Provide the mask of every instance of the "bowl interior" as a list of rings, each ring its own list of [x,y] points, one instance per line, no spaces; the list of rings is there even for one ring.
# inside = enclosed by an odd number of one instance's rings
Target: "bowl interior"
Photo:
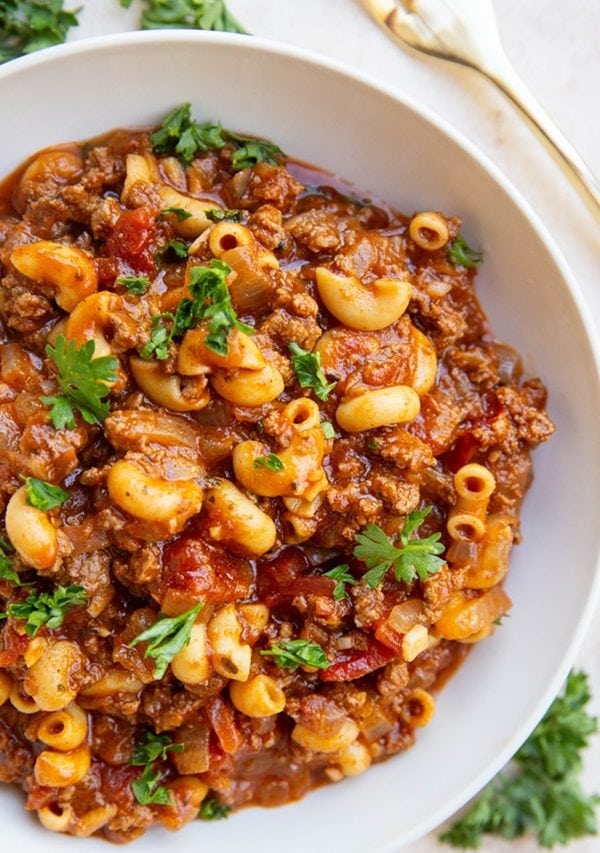
[[[0,108],[7,121],[0,158],[2,176],[40,147],[63,141],[87,138],[118,126],[152,125],[174,106],[191,100],[196,117],[217,120],[234,129],[272,138],[291,155],[337,173],[383,197],[404,212],[430,208],[462,216],[466,238],[487,253],[479,278],[479,295],[496,335],[523,353],[528,374],[541,376],[550,390],[550,413],[558,428],[553,440],[534,454],[535,481],[523,508],[523,544],[515,549],[508,587],[514,602],[512,618],[476,650],[440,694],[435,722],[421,732],[415,748],[355,779],[314,792],[298,804],[274,810],[246,810],[226,822],[188,826],[176,838],[178,849],[185,851],[207,843],[215,853],[229,853],[242,838],[247,853],[276,853],[284,843],[288,853],[308,850],[391,851],[426,832],[458,808],[501,767],[535,724],[566,674],[591,611],[594,598],[600,510],[595,480],[600,468],[595,426],[600,420],[598,371],[589,329],[567,271],[534,216],[494,168],[449,129],[385,89],[300,52],[252,39],[210,34],[161,33],[128,35],[74,45],[21,61],[0,71]],[[0,810],[9,840],[28,850],[98,849],[98,841],[48,836],[33,819],[20,814],[22,796],[2,788]],[[151,831],[131,849],[158,850],[165,842],[165,832]]]

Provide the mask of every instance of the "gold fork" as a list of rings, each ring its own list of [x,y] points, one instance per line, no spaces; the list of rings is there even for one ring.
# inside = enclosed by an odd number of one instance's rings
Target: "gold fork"
[[[544,110],[513,68],[505,54],[500,41],[492,0],[362,0],[363,6],[388,34],[401,44],[423,53],[460,64],[479,71],[500,89],[520,111],[548,149],[552,153],[567,176],[579,190],[596,216],[600,217],[600,182],[566,137]]]

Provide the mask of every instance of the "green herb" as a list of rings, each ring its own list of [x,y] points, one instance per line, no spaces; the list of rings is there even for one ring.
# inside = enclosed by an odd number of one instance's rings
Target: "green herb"
[[[423,539],[415,538],[413,534],[430,512],[431,506],[423,510],[418,510],[408,514],[399,538],[401,547],[397,547],[381,528],[374,524],[368,524],[363,533],[355,535],[356,546],[353,551],[354,556],[364,562],[369,570],[363,577],[364,583],[372,589],[380,585],[389,569],[393,568],[396,579],[400,582],[411,583],[418,577],[425,581],[430,575],[438,571],[444,562],[438,555],[444,551],[444,547],[440,541],[441,534],[437,532]]]
[[[266,467],[273,471],[280,471],[284,470],[284,464],[280,457],[273,453],[269,453],[267,456],[258,458],[254,460],[254,468]]]
[[[62,625],[66,611],[73,607],[85,604],[86,596],[84,588],[78,585],[70,585],[66,587],[60,586],[55,589],[53,593],[41,593],[31,592],[23,603],[10,603],[5,614],[0,614],[3,618],[7,616],[26,620],[25,631],[31,637],[35,636],[40,627],[44,625],[50,629],[58,628]]]
[[[174,331],[175,316],[169,312],[152,316],[152,328],[149,341],[142,348],[139,352],[140,357],[145,360],[148,360],[154,356],[157,360],[164,360],[168,359],[170,352],[170,345],[173,337]],[[165,325],[165,321],[170,321],[170,329]]]
[[[78,25],[77,14],[79,10],[67,11],[63,9],[63,0],[4,0],[0,5],[0,63],[26,54],[64,42],[70,28]]]
[[[147,277],[141,276],[120,276],[115,279],[115,284],[123,286],[129,293],[136,295],[141,295],[145,293],[151,283]]]
[[[111,391],[107,384],[116,380],[116,371],[118,367],[118,360],[112,356],[105,356],[94,358],[95,344],[93,340],[88,341],[78,347],[74,340],[67,341],[62,334],[56,338],[55,346],[47,345],[45,349],[46,354],[54,361],[58,371],[58,383],[63,395],[41,398],[43,403],[51,406],[50,417],[55,428],[60,429],[67,427],[72,430],[75,426],[74,410],[78,410],[85,422],[91,424],[102,423],[110,411],[108,403],[103,400]]]
[[[214,208],[216,209],[207,210],[205,213],[208,219],[215,223],[225,221],[241,222],[243,218],[243,211],[238,209],[226,209]]]
[[[483,252],[471,248],[467,243],[462,235],[458,234],[448,248],[447,253],[448,260],[456,266],[461,266],[469,268],[474,268],[481,264],[483,260]]]
[[[261,161],[277,164],[285,157],[284,153],[274,144],[266,140],[240,135],[225,129],[222,125],[209,122],[197,123],[191,116],[191,104],[185,103],[168,114],[163,120],[159,128],[151,134],[151,142],[157,154],[175,154],[184,165],[189,165],[197,154],[212,150],[220,150],[230,145],[234,150],[232,156],[232,167],[236,170],[244,169]]]
[[[163,247],[160,252],[161,257],[167,260],[170,258],[174,258],[176,260],[182,260],[187,259],[189,246],[184,240],[178,239],[171,239]]]
[[[235,170],[240,170],[252,167],[261,162],[266,162],[275,165],[279,165],[284,154],[278,146],[265,140],[260,140],[246,139],[243,137],[234,137],[230,134],[230,139],[234,138],[244,143],[233,153],[231,161],[232,165]]]
[[[180,743],[173,744],[169,735],[165,733],[159,735],[152,732],[146,732],[141,741],[136,744],[133,757],[130,763],[133,765],[144,765],[153,762],[158,759],[165,760],[169,751],[175,751],[180,752],[184,750],[184,744]]]
[[[369,440],[367,443],[367,447],[374,452],[379,451],[380,447],[378,442],[375,440]]]
[[[304,388],[311,388],[320,400],[326,401],[337,382],[328,384],[324,373],[321,364],[320,354],[311,352],[305,350],[296,343],[293,342],[289,344],[289,349],[292,355],[291,360],[300,386]]]
[[[26,490],[27,502],[31,505],[43,511],[48,511],[63,504],[67,500],[69,496],[68,492],[59,487],[33,477],[26,477],[24,481]]]
[[[217,820],[227,818],[232,810],[232,807],[229,806],[222,803],[213,796],[210,796],[205,799],[201,805],[198,816],[200,819],[207,820]]]
[[[326,439],[333,439],[336,435],[334,427],[332,423],[328,421],[323,421],[325,422],[321,422],[321,428],[323,435]]]
[[[231,272],[231,266],[217,259],[212,259],[208,266],[193,266],[190,271],[189,289],[194,299],[183,299],[178,306],[175,317],[175,324],[176,333],[181,333],[202,321],[208,321],[208,334],[205,340],[206,346],[221,355],[227,355],[228,351],[227,339],[230,331],[235,328],[247,334],[254,334],[253,328],[239,321],[231,303],[230,293],[227,284],[227,278]]]
[[[477,799],[460,820],[440,836],[440,841],[464,849],[479,849],[484,834],[493,834],[509,840],[534,832],[541,847],[551,848],[597,832],[596,808],[600,800],[599,795],[588,795],[582,790],[579,777],[582,769],[582,752],[587,746],[591,735],[597,731],[597,720],[584,710],[591,699],[587,676],[581,672],[571,672],[568,677],[562,694],[553,703],[543,719],[514,757],[513,772],[499,774]]]
[[[161,772],[153,770],[152,764],[148,764],[144,769],[139,777],[131,782],[131,789],[138,803],[142,805],[170,805],[172,802],[170,790],[158,784],[161,777]]]
[[[12,563],[11,556],[14,552],[14,548],[5,540],[0,537],[0,579],[9,581],[17,586],[21,586],[22,584],[19,574],[14,568]]]
[[[278,641],[269,650],[261,650],[260,655],[272,657],[275,663],[282,668],[294,669],[301,665],[305,665],[321,669],[325,669],[330,665],[325,652],[321,646],[311,641],[303,639]]]
[[[224,0],[145,0],[146,8],[142,15],[141,24],[142,29],[182,28],[231,32],[232,33],[246,34],[245,30],[228,10]],[[132,0],[119,0],[126,9],[131,5]]]
[[[346,584],[353,586],[359,582],[349,573],[349,564],[343,564],[324,573],[323,576],[331,578],[336,581],[333,591],[333,598],[337,601],[342,600],[346,595]]]
[[[204,606],[203,602],[198,602],[195,606],[177,617],[166,617],[161,614],[156,622],[133,639],[129,644],[130,648],[141,642],[148,643],[144,652],[144,657],[152,657],[155,661],[155,668],[154,675],[156,679],[162,678],[175,655],[188,645],[193,625],[199,612]]]
[[[174,207],[168,207],[163,210],[157,217],[157,221],[160,221],[164,219],[170,214],[174,214],[180,222],[192,217],[192,214],[188,211],[182,208]]]

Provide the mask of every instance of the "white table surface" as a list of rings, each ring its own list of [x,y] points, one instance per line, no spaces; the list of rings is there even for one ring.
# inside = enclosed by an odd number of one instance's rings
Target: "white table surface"
[[[475,72],[402,51],[371,22],[357,0],[229,0],[229,7],[251,33],[308,48],[359,68],[412,96],[450,122],[490,157],[535,208],[566,258],[587,301],[600,333],[600,222],[596,222],[574,190],[508,102]],[[600,173],[600,2],[596,0],[526,0],[494,0],[504,47],[517,70],[598,176]],[[79,28],[71,32],[70,39],[135,29],[141,12],[139,0],[128,10],[121,9],[117,0],[75,0],[66,7],[82,5]],[[589,673],[595,697],[593,710],[600,714],[600,617],[595,620],[575,664]],[[587,753],[585,780],[588,790],[600,791],[600,735]],[[531,853],[541,849],[535,841],[529,839],[510,843],[487,840],[482,849],[486,853]],[[436,842],[437,832],[406,848],[411,853],[437,853],[451,849]],[[600,837],[569,844],[569,853],[599,853]]]

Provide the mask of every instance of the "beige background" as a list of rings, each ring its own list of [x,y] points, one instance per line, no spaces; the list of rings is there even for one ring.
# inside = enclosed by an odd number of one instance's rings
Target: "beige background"
[[[229,0],[229,7],[253,34],[309,48],[361,69],[412,96],[455,126],[489,156],[531,203],[562,250],[577,279],[600,331],[600,222],[595,222],[583,203],[519,117],[501,95],[474,72],[405,52],[393,44],[367,17],[357,0]],[[504,48],[524,80],[599,176],[600,173],[600,0],[494,0]],[[75,38],[134,29],[139,16],[139,0],[128,11],[121,9],[117,0],[82,0],[81,26],[70,37]],[[590,674],[595,695],[594,710],[600,713],[600,623],[597,617],[576,662]],[[589,790],[600,790],[600,735],[587,754],[586,781]],[[483,853],[532,853],[540,848],[533,840],[509,843],[486,841]],[[448,848],[438,844],[435,833],[408,847],[409,853],[437,853]],[[568,853],[599,853],[600,838],[571,843]],[[570,567],[564,567],[566,584]]]

